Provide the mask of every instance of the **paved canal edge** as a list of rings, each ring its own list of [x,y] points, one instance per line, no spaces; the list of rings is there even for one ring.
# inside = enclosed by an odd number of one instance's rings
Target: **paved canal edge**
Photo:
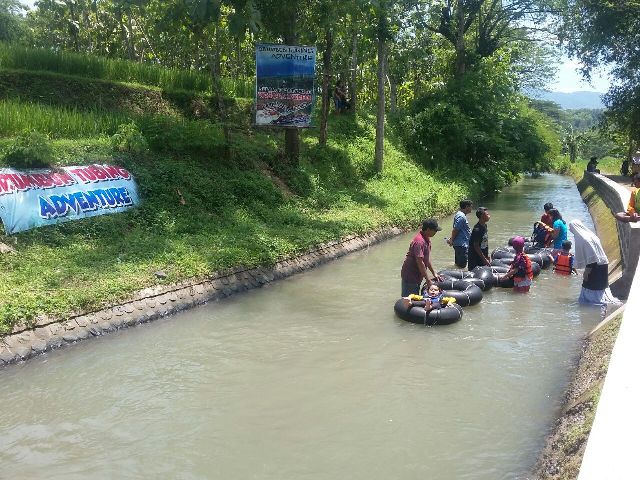
[[[173,285],[153,287],[140,291],[128,301],[99,311],[85,312],[61,320],[41,319],[34,328],[18,328],[0,340],[0,368],[9,364],[21,362],[51,350],[74,344],[80,341],[155,320],[195,306],[227,297],[235,293],[246,291],[309,269],[356,251],[365,249],[372,245],[402,234],[404,230],[393,227],[358,236],[354,235],[320,245],[300,255],[280,261],[271,267],[245,268],[241,267],[219,272],[203,280],[182,282]]]
[[[535,478],[540,480],[563,479],[596,480],[607,478],[633,478],[637,477],[636,437],[640,427],[640,390],[636,372],[640,359],[640,323],[640,271],[637,267],[640,247],[640,224],[622,224],[612,219],[612,212],[625,211],[630,192],[604,176],[585,172],[584,177],[577,182],[578,189],[590,212],[612,266],[612,290],[622,298],[628,298],[626,305],[612,313],[585,337],[572,381],[566,393],[564,405],[535,468]]]

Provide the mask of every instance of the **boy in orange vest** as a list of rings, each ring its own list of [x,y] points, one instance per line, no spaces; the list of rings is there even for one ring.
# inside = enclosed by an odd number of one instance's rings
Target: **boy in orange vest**
[[[567,240],[562,243],[562,250],[557,253],[554,257],[554,271],[559,274],[566,275],[577,274],[577,270],[573,267],[574,259],[574,255],[570,253],[572,246],[572,242]]]
[[[636,173],[633,177],[633,185],[634,187],[632,191],[627,209],[625,212],[619,212],[615,214],[615,218],[619,221],[626,223],[631,222],[636,222],[640,221],[640,173]]]

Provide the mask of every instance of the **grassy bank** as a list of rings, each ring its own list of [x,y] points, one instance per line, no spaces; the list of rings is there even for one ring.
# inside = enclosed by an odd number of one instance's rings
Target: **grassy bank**
[[[577,478],[589,435],[595,416],[597,406],[605,379],[611,355],[620,326],[622,315],[618,315],[593,333],[585,340],[579,364],[573,381],[566,395],[566,402],[562,413],[555,426],[553,434],[547,439],[547,443],[536,468],[535,478],[539,480],[569,480]]]
[[[429,171],[402,152],[391,130],[387,140],[384,174],[375,174],[373,167],[374,147],[374,118],[344,116],[331,118],[329,144],[325,147],[318,146],[316,130],[304,132],[300,168],[291,170],[280,159],[282,135],[271,131],[237,132],[232,136],[230,152],[225,157],[213,147],[200,153],[186,148],[190,139],[202,139],[202,133],[187,133],[182,151],[167,149],[138,154],[113,154],[107,137],[100,134],[76,139],[70,133],[52,143],[58,164],[118,163],[131,171],[138,182],[143,204],[129,213],[87,219],[31,231],[0,239],[15,248],[16,255],[0,255],[0,331],[7,332],[18,322],[29,322],[41,315],[59,317],[81,310],[93,310],[123,299],[146,286],[206,276],[220,269],[240,265],[253,266],[270,264],[286,256],[299,253],[321,242],[390,225],[415,226],[422,217],[452,212],[461,197],[474,194],[460,181],[466,173]],[[164,134],[170,137],[175,128],[169,125]],[[164,271],[168,277],[159,280],[156,271]]]

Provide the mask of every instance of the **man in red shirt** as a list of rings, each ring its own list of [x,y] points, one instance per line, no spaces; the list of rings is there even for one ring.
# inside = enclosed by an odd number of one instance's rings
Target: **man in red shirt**
[[[423,220],[421,231],[417,233],[412,240],[407,253],[401,270],[402,288],[402,296],[406,297],[412,294],[420,294],[420,285],[423,279],[425,280],[427,287],[431,285],[431,281],[428,277],[428,269],[432,273],[435,278],[440,279],[436,274],[430,259],[431,243],[431,239],[437,232],[441,230],[435,218],[431,218]]]

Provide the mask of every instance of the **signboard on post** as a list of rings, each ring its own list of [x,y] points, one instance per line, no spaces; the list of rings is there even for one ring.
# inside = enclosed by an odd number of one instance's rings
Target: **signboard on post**
[[[311,114],[315,99],[314,90],[316,47],[264,44],[256,44],[256,107],[255,124],[259,126],[268,126],[302,128],[311,127]]]
[[[121,167],[112,165],[90,165],[88,166],[64,167],[53,170],[48,169],[18,170],[11,168],[0,168],[0,216],[6,233],[11,234],[43,226],[99,215],[121,212],[139,204],[137,188],[133,178],[127,170]]]

